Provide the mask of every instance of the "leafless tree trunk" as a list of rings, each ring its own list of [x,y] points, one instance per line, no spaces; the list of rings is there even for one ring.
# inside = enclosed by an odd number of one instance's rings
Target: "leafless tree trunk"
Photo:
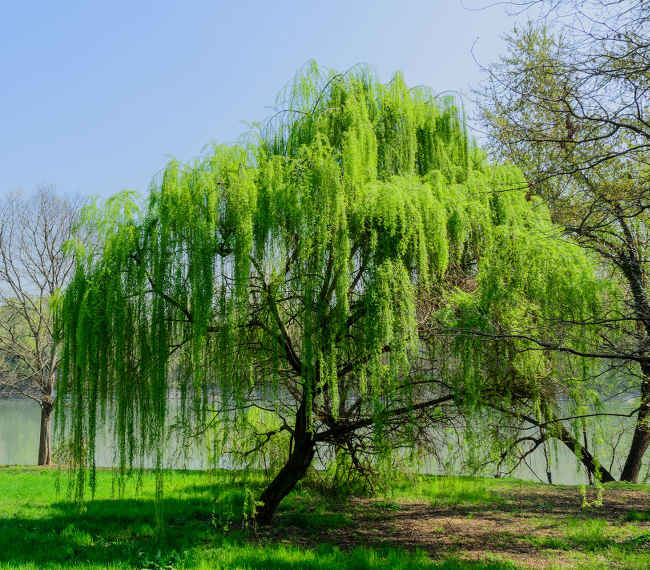
[[[59,289],[64,286],[72,269],[72,257],[66,253],[64,243],[72,237],[80,206],[79,202],[58,196],[52,188],[44,187],[28,198],[20,194],[9,195],[0,205],[0,395],[29,398],[38,403],[41,409],[40,436],[38,458],[38,465],[51,464],[51,419],[55,398],[55,382],[58,357],[54,339],[52,303]]]
[[[51,415],[53,407],[53,403],[43,400],[41,404],[40,431],[38,461],[38,465],[49,465],[51,462]]]

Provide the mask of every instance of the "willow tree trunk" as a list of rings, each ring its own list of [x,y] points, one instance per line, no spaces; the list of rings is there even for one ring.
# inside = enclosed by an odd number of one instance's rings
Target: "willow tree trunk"
[[[642,465],[643,458],[647,450],[650,442],[650,365],[644,363],[642,370],[644,374],[644,378],[641,386],[640,405],[638,413],[633,437],[623,470],[621,474],[621,481],[633,482],[637,482]]]
[[[51,465],[51,417],[53,408],[53,404],[48,400],[43,400],[41,404],[40,437],[38,459],[38,465]]]
[[[260,501],[262,505],[255,515],[255,521],[262,526],[270,523],[280,503],[304,476],[313,459],[315,452],[315,443],[311,433],[307,429],[306,401],[303,399],[296,416],[296,424],[293,436],[294,444],[286,463],[260,496]]]

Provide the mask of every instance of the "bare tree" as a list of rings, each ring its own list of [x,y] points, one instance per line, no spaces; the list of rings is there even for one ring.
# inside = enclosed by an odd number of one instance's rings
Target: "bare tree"
[[[80,207],[78,201],[59,197],[51,187],[42,187],[32,196],[28,197],[18,194],[9,195],[0,205],[0,394],[24,397],[36,401],[41,409],[38,465],[51,464],[51,418],[55,396],[55,381],[58,358],[54,337],[52,305],[60,288],[66,283],[73,266],[72,256],[66,253],[64,244],[72,235]]]

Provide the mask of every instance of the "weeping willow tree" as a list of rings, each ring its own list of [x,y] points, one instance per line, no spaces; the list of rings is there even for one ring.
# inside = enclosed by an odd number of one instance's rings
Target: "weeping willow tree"
[[[91,252],[79,253],[75,279],[66,290],[59,312],[63,357],[58,389],[61,396],[59,429],[70,434],[78,490],[83,489],[88,466],[94,468],[95,429],[109,409],[116,419],[115,434],[122,473],[153,455],[159,474],[164,464],[165,439],[170,423],[170,395],[178,397],[178,422],[189,433],[212,429],[217,440],[239,436],[252,454],[274,439],[287,436],[282,464],[261,495],[257,521],[268,524],[280,502],[305,474],[319,445],[348,443],[352,434],[371,433],[375,448],[387,454],[386,426],[399,425],[403,436],[416,438],[419,422],[435,416],[437,408],[455,399],[454,391],[441,393],[434,382],[439,369],[422,370],[421,325],[431,313],[453,304],[454,295],[497,295],[475,285],[479,271],[509,271],[509,259],[522,271],[495,286],[504,300],[512,290],[518,299],[544,298],[544,310],[584,304],[582,283],[591,279],[591,269],[579,250],[556,240],[546,209],[523,193],[502,191],[522,183],[520,171],[508,166],[490,167],[466,133],[461,114],[451,100],[439,100],[427,89],[408,89],[399,75],[384,85],[362,67],[341,74],[322,73],[312,64],[283,93],[282,108],[247,146],[218,146],[192,165],[170,162],[154,184],[146,207],[141,215],[124,196],[113,199],[97,224],[98,246]],[[253,434],[242,428],[253,409],[268,414],[267,430]],[[462,392],[480,391],[482,379],[467,367]],[[553,278],[563,285],[555,292]]]

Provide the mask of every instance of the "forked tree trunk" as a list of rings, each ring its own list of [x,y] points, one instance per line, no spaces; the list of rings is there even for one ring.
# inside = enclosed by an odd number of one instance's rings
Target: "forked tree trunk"
[[[286,463],[260,496],[260,501],[262,505],[255,515],[255,522],[260,525],[266,525],[270,523],[280,503],[304,476],[313,459],[315,452],[315,444],[311,432],[307,432],[306,405],[304,399],[297,413],[294,435],[294,445]]]
[[[640,407],[638,413],[633,437],[623,470],[621,474],[621,481],[633,482],[637,482],[642,465],[643,458],[650,444],[650,366],[643,364],[644,379],[641,386],[640,403]]]
[[[51,418],[53,407],[52,403],[47,400],[41,401],[40,439],[39,446],[38,461],[38,465],[51,465]]]

